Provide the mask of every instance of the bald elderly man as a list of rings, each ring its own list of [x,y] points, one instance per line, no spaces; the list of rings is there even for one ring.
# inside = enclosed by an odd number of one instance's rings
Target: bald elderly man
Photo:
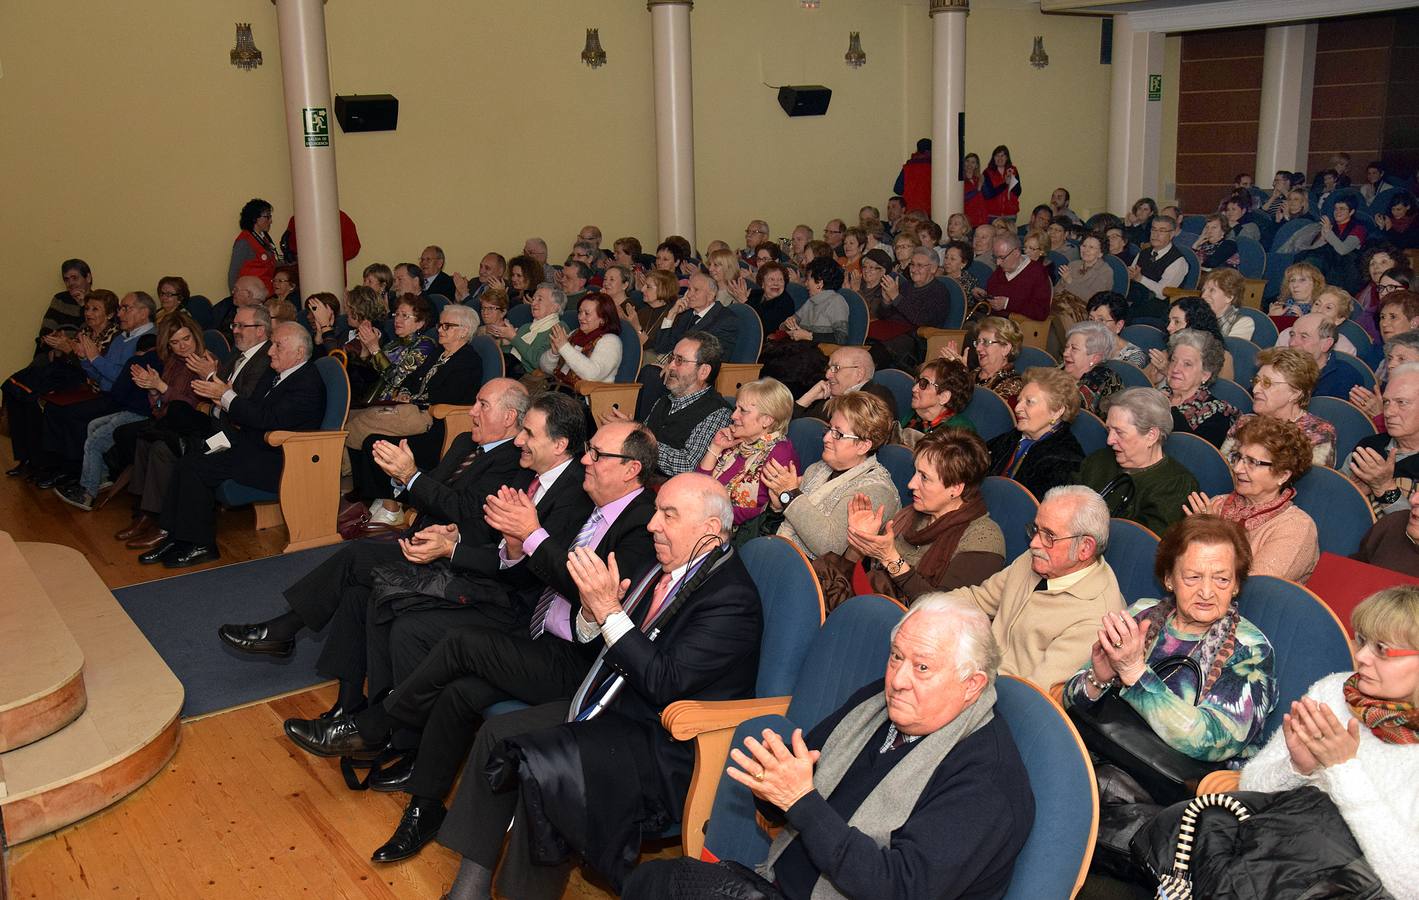
[[[900,421],[895,398],[889,389],[872,381],[876,367],[871,353],[864,347],[847,346],[834,351],[829,360],[824,379],[809,389],[795,402],[793,418],[810,417],[828,421],[827,405],[834,399],[852,391],[861,390],[876,396],[886,404],[893,421]]]

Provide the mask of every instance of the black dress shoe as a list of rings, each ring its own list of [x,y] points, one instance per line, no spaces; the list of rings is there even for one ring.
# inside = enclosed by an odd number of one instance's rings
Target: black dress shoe
[[[16,465],[6,471],[5,475],[12,477],[22,476],[28,473],[29,467],[27,462],[18,462]]]
[[[368,759],[380,755],[386,748],[389,740],[371,742],[364,739],[359,733],[352,715],[327,720],[287,719],[284,724],[284,730],[291,740],[307,752],[324,757],[350,756],[359,759]]]
[[[219,627],[219,637],[224,643],[241,652],[252,654],[261,654],[285,657],[292,655],[295,640],[272,640],[267,637],[268,629],[264,623],[256,624],[225,624]]]
[[[412,751],[403,755],[395,762],[370,776],[368,783],[369,788],[373,790],[388,793],[406,791],[414,770],[415,755]]]
[[[34,482],[35,486],[41,490],[50,490],[54,488],[77,482],[77,478],[62,471],[52,471],[37,478]]]
[[[145,565],[155,564],[162,561],[169,555],[181,552],[178,542],[171,540],[166,540],[151,550],[139,556],[138,561]]]
[[[215,546],[204,546],[194,545],[188,549],[166,557],[162,560],[165,567],[171,569],[187,567],[210,561],[220,560],[220,554]]]
[[[404,812],[400,822],[392,837],[372,854],[371,861],[379,863],[396,862],[413,856],[435,837],[446,815],[446,811],[442,804],[422,805],[412,800]]]

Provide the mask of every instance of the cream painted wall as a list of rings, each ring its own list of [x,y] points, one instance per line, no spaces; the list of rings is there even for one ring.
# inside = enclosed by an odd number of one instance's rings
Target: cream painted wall
[[[159,275],[183,274],[197,292],[219,299],[240,205],[254,195],[272,201],[281,227],[291,208],[274,6],[250,0],[113,4],[49,0],[0,4],[0,171],[6,172],[0,219],[7,283],[2,303],[14,327],[0,331],[0,376],[23,362],[45,301],[59,287],[58,262],[76,254],[93,264],[99,287],[153,290]],[[390,8],[376,0],[338,0],[326,6],[332,81],[337,94],[392,92],[401,102],[399,130],[392,133],[347,135],[333,127],[342,206],[359,225],[364,250],[349,268],[354,277],[367,262],[413,260],[430,241],[445,247],[451,269],[472,270],[485,248],[516,252],[529,233],[548,238],[554,255],[565,253],[578,226],[594,220],[607,236],[655,237],[654,150],[649,17],[642,0],[484,0],[468,4],[406,0],[396,29],[380,28]],[[802,220],[819,229],[833,215],[851,219],[865,202],[884,207],[899,166],[918,137],[930,133],[931,24],[924,0],[836,0],[810,12],[793,0],[700,0],[693,12],[699,238],[738,241],[749,217],[767,217],[777,236]],[[1008,142],[1023,173],[1027,206],[1043,200],[1057,183],[1068,185],[1081,212],[1103,203],[1108,69],[1097,64],[1098,20],[1040,14],[1012,0],[978,0],[968,22],[968,136],[978,153]],[[764,83],[824,83],[835,90],[830,114],[822,119],[787,119]],[[266,64],[251,74],[236,71],[227,61],[237,20],[251,20]],[[593,72],[578,61],[585,27],[598,26],[611,63]],[[842,63],[849,30],[861,30],[869,64],[854,72]],[[1027,62],[1033,34],[1043,34],[1052,64],[1037,72]]]

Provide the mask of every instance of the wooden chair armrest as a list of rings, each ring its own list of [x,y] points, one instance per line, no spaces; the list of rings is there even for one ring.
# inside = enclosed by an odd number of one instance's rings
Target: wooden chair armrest
[[[763,715],[786,713],[790,698],[784,696],[733,701],[678,701],[666,707],[661,718],[663,727],[677,740],[689,740],[705,732],[722,729],[733,729],[745,720]]]
[[[817,346],[825,356],[829,356],[838,349],[846,345],[831,343],[819,343]]]
[[[1201,293],[1199,290],[1176,287],[1165,287],[1163,291],[1164,296],[1168,301],[1172,302],[1185,297],[1200,297]]]
[[[583,396],[590,396],[594,394],[618,391],[634,390],[638,392],[641,386],[637,383],[627,383],[578,380],[575,385],[576,391]]]
[[[1050,687],[1047,692],[1053,702],[1063,710],[1064,704],[1063,698],[1064,694],[1065,682],[1059,682]]]
[[[927,346],[926,360],[936,359],[941,349],[954,343],[957,352],[963,352],[966,333],[965,329],[945,329],[933,326],[919,326],[916,330],[916,334],[925,341]]]
[[[1209,773],[1200,780],[1196,793],[1198,796],[1214,793],[1231,793],[1238,789],[1241,774],[1237,771],[1224,769]]]
[[[435,419],[440,420],[444,420],[454,415],[467,413],[472,409],[472,405],[464,405],[440,403],[431,405],[429,408],[430,415]]]
[[[339,431],[271,431],[266,433],[266,442],[273,447],[281,447],[291,444],[314,443],[336,438],[343,443],[348,432],[341,430]]]

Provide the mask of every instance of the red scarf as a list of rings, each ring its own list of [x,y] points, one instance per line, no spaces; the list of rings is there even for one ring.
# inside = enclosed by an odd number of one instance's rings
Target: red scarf
[[[600,326],[591,332],[585,332],[578,328],[569,335],[568,342],[589,356],[597,341],[604,335],[609,333],[605,326]],[[579,379],[577,374],[569,369],[564,372],[559,368],[555,376],[562,383],[569,386],[574,386]]]
[[[1353,715],[1368,727],[1375,737],[1387,744],[1419,745],[1419,709],[1414,704],[1379,700],[1363,694],[1358,687],[1358,674],[1354,674],[1345,681],[1343,688],[1344,697]]]
[[[1218,516],[1236,523],[1246,529],[1254,528],[1274,518],[1283,512],[1291,502],[1296,493],[1295,488],[1287,488],[1281,492],[1277,500],[1268,506],[1260,507],[1244,505],[1240,496],[1234,492],[1225,496],[1218,510]]]

